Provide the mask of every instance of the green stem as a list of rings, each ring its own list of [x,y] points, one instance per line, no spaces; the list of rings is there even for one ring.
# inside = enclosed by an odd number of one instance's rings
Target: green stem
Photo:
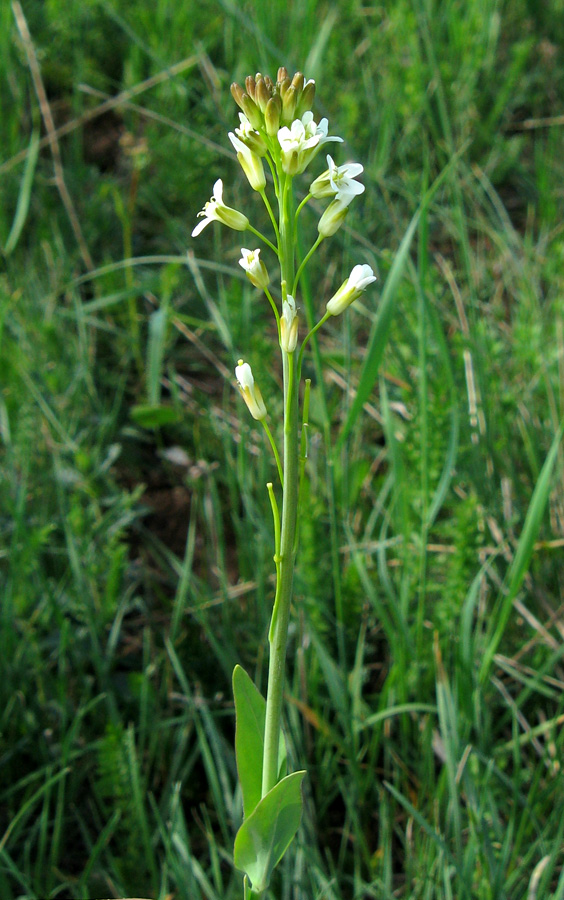
[[[261,419],[262,423],[272,448],[274,454],[282,488],[283,488],[284,484],[283,472],[281,463],[277,447],[270,429],[265,419]]]
[[[299,475],[297,364],[296,355],[282,350],[284,390],[284,480],[277,593],[269,632],[270,656],[266,708],[265,735],[263,762],[262,796],[266,795],[278,782],[278,755],[283,696],[288,628],[292,595],[298,501]],[[292,285],[294,274],[294,232],[291,205],[291,177],[285,176],[281,184],[280,221],[280,252],[281,280]]]
[[[272,208],[265,191],[263,189],[260,194],[267,210],[275,231],[277,241],[279,242],[279,232],[278,225],[275,218]]]
[[[302,210],[312,197],[312,193],[308,193],[308,195],[302,200],[297,209],[295,214],[294,221],[294,225],[296,226],[299,215]]]
[[[319,235],[317,239],[308,252],[301,263],[296,274],[293,285],[292,294],[295,297],[296,292],[300,277],[305,266],[309,260],[324,238],[322,235]]]
[[[303,358],[304,351],[306,346],[309,341],[321,326],[331,317],[331,313],[326,312],[322,319],[314,326],[306,336],[304,340],[300,349],[298,360],[298,382],[301,377],[301,370]]]
[[[269,291],[265,286],[264,290],[267,297],[273,310],[276,319],[279,339],[280,339],[280,318],[278,310],[276,304]]]
[[[247,226],[247,230],[251,231],[253,233],[257,236],[272,249],[274,253],[278,256],[278,251],[274,244],[264,235],[256,229],[249,223]]]

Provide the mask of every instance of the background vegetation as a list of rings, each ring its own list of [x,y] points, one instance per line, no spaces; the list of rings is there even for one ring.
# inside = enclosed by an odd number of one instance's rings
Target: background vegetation
[[[0,3],[0,247],[0,531],[0,894],[3,899],[139,897],[214,900],[240,897],[241,883],[229,860],[241,812],[234,765],[231,672],[236,661],[265,683],[265,636],[272,597],[272,539],[265,483],[273,471],[268,449],[233,389],[232,367],[241,353],[252,362],[276,423],[279,371],[271,315],[238,268],[238,235],[212,225],[195,244],[189,233],[215,179],[223,176],[231,205],[259,210],[234,161],[226,134],[237,118],[228,85],[251,72],[297,67],[318,81],[317,110],[346,141],[336,157],[364,163],[366,191],[343,228],[310,270],[301,305],[311,317],[355,263],[368,262],[378,271],[380,288],[322,332],[306,365],[313,380],[310,459],[287,686],[287,733],[293,760],[309,770],[304,824],[271,897],[335,900],[564,899],[564,747],[563,460],[557,433],[564,416],[564,144],[563,0],[396,0],[372,7],[356,0],[281,2],[98,0]],[[386,280],[411,221],[414,228],[398,279]],[[313,213],[305,221],[304,247],[317,224]],[[429,203],[421,200],[440,173],[443,179]]]

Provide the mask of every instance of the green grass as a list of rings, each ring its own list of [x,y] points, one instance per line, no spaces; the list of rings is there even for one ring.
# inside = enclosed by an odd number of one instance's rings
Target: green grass
[[[354,0],[292,4],[27,0],[23,6],[57,128],[64,178],[94,269],[88,272],[57,185],[26,53],[10,4],[0,4],[0,536],[0,896],[4,899],[135,897],[192,900],[240,898],[241,878],[231,867],[232,841],[242,815],[233,752],[232,668],[239,662],[265,687],[266,634],[273,595],[272,531],[266,483],[275,471],[269,450],[231,384],[237,357],[251,359],[276,427],[279,377],[273,318],[237,267],[238,237],[213,225],[194,243],[189,234],[216,177],[223,177],[231,204],[244,210],[255,202],[236,166],[226,134],[237,119],[228,84],[250,72],[299,67],[318,82],[317,110],[347,142],[336,157],[364,163],[366,190],[341,231],[308,268],[299,305],[310,320],[353,264],[366,261],[379,272],[379,288],[318,334],[303,367],[312,380],[310,450],[288,668],[286,726],[292,766],[308,768],[304,825],[269,894],[282,900],[534,900],[564,899],[564,651],[562,621],[564,330],[563,142],[561,124],[542,121],[564,110],[563,3],[411,0],[370,7]],[[129,90],[111,112],[95,116],[99,103]],[[141,89],[138,85],[184,60],[187,65]],[[302,247],[310,246],[316,219],[306,216]]]

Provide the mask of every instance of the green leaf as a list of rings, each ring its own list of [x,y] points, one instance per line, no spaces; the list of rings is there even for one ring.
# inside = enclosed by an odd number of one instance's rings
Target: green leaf
[[[161,380],[166,338],[168,315],[168,310],[165,304],[149,317],[149,331],[147,369],[147,383],[149,404],[156,406],[160,402],[161,390]]]
[[[146,404],[148,405],[137,405],[132,408],[130,414],[132,419],[140,426],[146,428],[155,428],[160,426],[177,422],[181,417],[180,411],[168,406]]]
[[[19,193],[16,210],[12,226],[4,248],[4,252],[7,257],[16,247],[28,214],[35,170],[38,157],[40,140],[38,131],[33,130]]]
[[[243,806],[245,819],[251,814],[261,799],[265,724],[266,712],[266,702],[250,677],[242,667],[237,664],[233,673],[233,687],[236,715],[236,727],[235,744],[237,768],[243,796]],[[286,773],[286,748],[283,735],[281,732],[279,746],[280,776]]]
[[[259,803],[251,815],[244,821],[235,838],[234,857],[235,866],[246,873],[255,892],[262,892],[268,887],[272,872],[282,857],[297,832],[300,823],[302,808],[301,784],[306,771],[298,771],[282,779]]]

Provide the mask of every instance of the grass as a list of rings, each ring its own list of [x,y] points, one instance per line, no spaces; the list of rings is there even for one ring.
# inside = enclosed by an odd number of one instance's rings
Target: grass
[[[245,210],[253,201],[232,157],[226,135],[237,115],[228,86],[249,72],[294,66],[318,81],[317,109],[347,141],[339,160],[357,158],[365,165],[366,194],[303,282],[302,309],[310,319],[349,266],[365,261],[378,270],[380,290],[317,335],[303,367],[312,379],[310,449],[287,687],[286,728],[292,762],[308,769],[304,824],[271,892],[272,898],[458,900],[564,899],[563,666],[562,594],[564,373],[562,185],[563,3],[397,1],[373,8],[354,1],[289,3],[66,2],[27,2],[22,4],[31,39],[25,44],[10,4],[0,6],[0,190],[0,359],[0,531],[0,894],[3,899],[142,897],[197,900],[241,897],[240,877],[231,867],[232,840],[242,815],[234,764],[231,671],[240,662],[264,687],[266,634],[273,587],[272,540],[266,483],[274,471],[269,449],[230,385],[238,356],[251,359],[275,424],[278,375],[272,318],[238,268],[235,233],[210,226],[196,245],[188,235],[216,177],[223,177],[231,204]],[[63,179],[92,264],[87,263],[62,196],[29,68],[35,52],[59,139]],[[302,239],[306,249],[316,226],[311,216]]]

